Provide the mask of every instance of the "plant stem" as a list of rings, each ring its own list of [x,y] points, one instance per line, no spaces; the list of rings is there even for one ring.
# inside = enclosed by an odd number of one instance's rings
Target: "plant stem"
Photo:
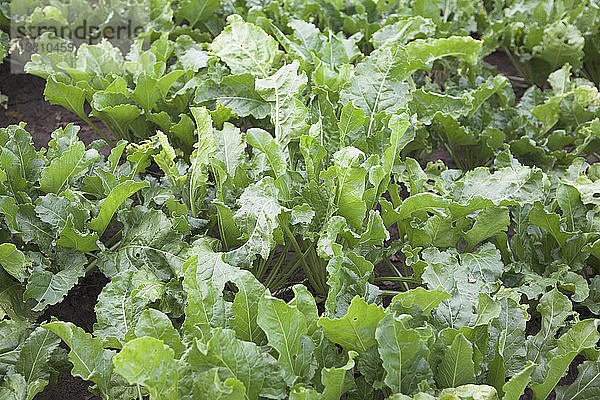
[[[388,290],[381,290],[382,294],[386,296],[394,296],[401,293],[404,293],[400,291]]]
[[[315,280],[311,270],[309,266],[306,262],[304,258],[301,258],[301,262],[305,273],[309,281],[313,288],[321,294],[325,293],[323,290]],[[285,224],[281,224],[284,231],[291,241],[293,247],[298,254],[302,254],[303,253],[300,248],[293,234],[289,229],[289,227]]]
[[[86,122],[104,139],[110,146],[110,147],[114,147],[115,145],[113,141],[96,126],[87,116],[83,115],[84,116],[81,116],[84,120]]]
[[[373,278],[373,282],[391,281],[394,282],[408,282],[417,284],[421,283],[419,282],[413,278],[405,277],[375,277],[377,278]]]

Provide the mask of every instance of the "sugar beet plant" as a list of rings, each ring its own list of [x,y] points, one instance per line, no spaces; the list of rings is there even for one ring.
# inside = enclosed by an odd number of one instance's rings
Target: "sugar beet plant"
[[[31,399],[66,371],[92,383],[90,390],[104,399],[489,399],[594,399],[600,392],[599,331],[600,273],[600,173],[596,156],[600,131],[597,89],[576,64],[563,64],[543,77],[548,85],[528,89],[517,105],[509,79],[493,73],[480,59],[496,47],[488,31],[495,9],[484,4],[416,1],[409,5],[365,2],[271,2],[254,4],[183,1],[151,3],[176,22],[169,27],[153,24],[125,56],[108,42],[82,46],[75,55],[38,54],[25,68],[47,79],[45,98],[70,109],[90,123],[88,112],[104,121],[113,135],[85,146],[73,124],[53,132],[48,148],[37,152],[24,124],[0,130],[1,295],[0,399]],[[49,315],[81,278],[98,270],[110,280],[98,297],[92,331]],[[447,154],[446,161],[426,162],[432,152]],[[60,40],[47,35],[38,40]]]

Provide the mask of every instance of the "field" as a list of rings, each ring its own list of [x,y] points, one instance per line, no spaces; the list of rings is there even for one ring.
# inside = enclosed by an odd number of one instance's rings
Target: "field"
[[[600,399],[600,8],[595,1],[547,0],[408,0],[396,2],[365,0],[63,0],[0,1],[0,149],[0,400],[143,399],[438,400]],[[85,44],[59,33],[61,26],[91,28]],[[119,26],[141,25],[121,43],[109,35]],[[22,51],[33,44],[33,54]]]

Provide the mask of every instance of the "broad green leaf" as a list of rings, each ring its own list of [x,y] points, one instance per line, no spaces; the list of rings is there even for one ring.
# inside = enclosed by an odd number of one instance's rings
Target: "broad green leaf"
[[[500,253],[492,243],[485,243],[476,250],[469,253],[464,253],[460,255],[461,264],[467,268],[470,276],[484,281],[493,282],[500,278],[504,270],[504,265],[501,259]]]
[[[574,325],[564,334],[558,340],[557,347],[549,352],[547,359],[547,365],[542,367],[546,372],[543,383],[536,383],[531,386],[536,398],[546,398],[558,383],[567,370],[574,358],[583,350],[588,349],[595,348],[596,344],[600,338],[598,331],[600,320],[587,319],[579,322]]]
[[[42,197],[39,197],[36,201],[35,213],[42,220],[57,230],[62,230],[67,224],[69,219],[72,219],[72,223],[77,223],[77,230],[83,230],[85,223],[89,218],[89,211],[83,208],[75,202],[71,202],[66,198],[50,193]]]
[[[183,264],[189,257],[190,246],[182,240],[182,234],[173,227],[173,222],[162,211],[155,209],[149,209],[143,206],[137,206],[130,209],[124,209],[118,214],[119,220],[124,226],[122,233],[122,238],[117,249],[101,253],[98,265],[101,271],[108,276],[112,277],[122,271],[144,267],[150,269],[159,279],[170,280],[174,275],[181,276],[181,268]]]
[[[187,295],[187,301],[185,307],[185,320],[183,324],[182,331],[185,336],[203,338],[204,334],[210,332],[210,327],[226,327],[230,316],[230,310],[222,295],[222,290],[208,280],[205,281],[197,271],[202,264],[198,262],[198,257],[194,256],[187,261],[183,267],[183,287]]]
[[[26,269],[32,264],[28,257],[24,254],[11,243],[2,243],[0,246],[0,264],[4,269],[7,272],[15,278],[22,281],[25,277]]]
[[[228,75],[223,77],[220,82],[204,81],[199,86],[196,91],[195,102],[199,104],[206,102],[215,102],[230,109],[240,117],[246,117],[250,115],[258,119],[263,119],[269,115],[271,108],[269,104],[258,93],[255,89],[255,79],[251,74],[247,73],[239,75]]]
[[[86,150],[83,142],[77,142],[67,151],[61,156],[53,160],[50,165],[43,170],[40,180],[40,186],[41,190],[47,193],[58,193],[64,188],[70,184],[70,181],[74,179],[87,169],[87,167],[99,158],[98,152],[94,149]]]
[[[58,75],[52,75],[47,79],[44,94],[45,99],[54,105],[59,105],[64,107],[76,114],[83,119],[87,118],[84,108],[84,104],[86,99],[84,90],[76,86],[69,84],[60,81]]]
[[[229,378],[222,381],[219,376],[218,368],[214,368],[196,376],[196,379],[194,383],[194,398],[201,400],[245,400],[245,390],[244,385],[240,381],[233,378]]]
[[[306,319],[303,313],[296,307],[288,305],[282,300],[267,295],[260,300],[257,319],[257,323],[267,335],[269,345],[275,349],[279,355],[278,361],[285,373],[284,379],[289,386],[293,386],[298,381],[309,381],[314,373],[315,361],[313,355],[315,348],[313,341],[307,336],[308,330]]]
[[[340,345],[347,351],[354,351],[361,353],[365,351],[376,343],[375,338],[375,333],[378,323],[384,318],[385,314],[381,307],[374,304],[368,304],[357,296],[352,299],[346,315],[342,318],[330,319],[325,317],[321,317],[318,324],[323,328],[326,337],[333,342]]]
[[[255,128],[250,128],[247,133],[247,139],[249,144],[254,148],[265,154],[265,156],[269,163],[274,173],[276,178],[284,174],[287,169],[287,165],[285,157],[280,146],[269,133],[261,129]]]
[[[357,353],[350,351],[348,354],[348,360],[346,364],[341,367],[323,368],[321,371],[321,381],[324,386],[322,397],[323,400],[339,400],[343,394],[354,387],[354,383],[353,370],[355,366],[355,361],[353,360],[357,357]]]
[[[492,387],[485,385],[466,384],[455,388],[451,388],[445,389],[440,393],[440,399],[445,399],[449,397],[452,399],[468,400],[472,399],[483,400],[499,400],[496,390]]]
[[[249,266],[258,254],[266,260],[275,245],[274,230],[279,227],[278,216],[282,212],[282,208],[277,199],[278,191],[271,177],[266,177],[246,188],[238,200],[240,208],[234,215],[235,222],[242,232],[246,234],[248,239],[244,244],[236,249],[226,253],[224,260],[229,263],[236,266]]]
[[[110,389],[112,370],[113,368],[112,359],[115,354],[114,351],[103,349],[101,341],[70,322],[53,321],[42,326],[43,328],[53,332],[61,338],[70,348],[69,359],[73,365],[71,372],[72,375],[95,383],[102,394],[107,395]]]
[[[298,74],[299,63],[295,61],[290,64],[282,66],[276,73],[271,76],[256,80],[256,91],[260,94],[262,98],[271,103],[271,120],[275,129],[275,139],[281,146],[285,147],[291,140],[298,139],[302,133],[309,130],[305,120],[308,116],[308,111],[303,102],[298,99],[307,83],[307,78],[304,73]]]
[[[197,217],[197,199],[208,179],[208,177],[205,171],[206,167],[209,163],[210,156],[214,153],[216,146],[213,131],[212,120],[208,111],[206,108],[193,107],[190,110],[195,120],[197,141],[194,146],[195,148],[190,158],[191,165],[188,173],[189,201],[191,211],[193,216]]]
[[[16,372],[22,375],[27,388],[27,399],[32,400],[36,394],[42,391],[49,382],[50,378],[49,363],[52,353],[57,349],[61,339],[53,333],[38,326],[26,340],[21,347],[19,357],[14,366]]]
[[[529,215],[529,221],[534,224],[548,231],[555,239],[560,246],[564,246],[565,242],[571,235],[563,230],[561,227],[562,218],[558,214],[546,211],[540,202],[536,202]]]
[[[196,342],[196,349],[189,355],[188,360],[192,367],[196,365],[204,368],[208,366],[219,367],[219,376],[223,379],[233,378],[243,383],[246,391],[246,399],[251,400],[258,400],[259,396],[275,399],[284,398],[286,385],[283,376],[283,372],[276,360],[259,348],[256,344],[239,340],[232,330],[214,329],[211,337],[206,346]]]
[[[443,352],[441,362],[437,369],[436,380],[441,387],[449,388],[454,388],[463,385],[475,382],[474,366],[473,359],[473,345],[461,332],[455,338],[450,346],[446,346]]]
[[[541,329],[536,335],[528,338],[526,343],[527,347],[527,358],[538,365],[532,379],[534,380],[543,379],[541,375],[545,371],[548,361],[549,351],[555,348],[557,341],[555,338],[556,331],[562,326],[566,318],[572,314],[572,305],[570,300],[556,289],[555,288],[543,295],[538,304],[537,309],[541,316]]]
[[[148,391],[152,400],[165,399],[179,399],[178,389],[179,381],[179,369],[172,349],[156,338],[146,336],[127,342],[121,351],[113,357],[114,370],[128,381],[132,385],[137,384],[145,387]]]
[[[510,221],[508,209],[503,207],[491,207],[483,209],[479,212],[471,229],[464,234],[469,248],[473,248],[478,243],[484,240],[492,237],[501,232],[507,231]]]
[[[220,4],[220,0],[208,0],[200,2],[192,0],[182,0],[178,5],[176,12],[176,16],[178,20],[185,19],[189,22],[190,26],[193,27],[200,22],[204,22],[211,17]]]
[[[264,296],[266,289],[249,271],[240,271],[238,275],[234,277],[232,275],[232,280],[238,289],[231,307],[231,317],[229,321],[231,328],[236,332],[236,336],[242,340],[254,342],[258,344],[262,344],[265,338],[264,333],[257,324],[257,317],[259,313],[259,305],[260,299]]]
[[[136,337],[140,338],[145,336],[149,336],[159,340],[170,347],[175,353],[175,358],[180,358],[185,351],[185,347],[182,342],[179,334],[172,324],[166,314],[154,309],[146,309],[141,314],[135,326],[134,332]]]
[[[526,203],[532,203],[543,198],[549,184],[547,177],[540,170],[522,166],[517,168],[509,167],[500,169],[491,174],[488,169],[482,168],[478,168],[469,172],[459,181],[454,185],[453,195],[456,202],[466,203],[477,196],[490,200],[496,205],[508,205]]]
[[[529,361],[525,367],[522,371],[515,375],[508,381],[503,385],[502,390],[504,394],[503,400],[519,400],[523,394],[531,379],[531,376],[535,368],[535,364]]]
[[[112,347],[119,348],[125,343],[125,339],[129,332],[133,330],[148,301],[148,300],[141,297],[134,296],[132,293],[135,288],[133,280],[134,270],[126,270],[115,276],[112,279],[103,289],[98,298],[95,309],[97,321],[94,325],[94,334]]]
[[[585,361],[578,366],[578,373],[577,378],[574,382],[567,386],[560,386],[556,387],[556,400],[581,400],[596,399],[600,394],[600,370],[598,361]]]
[[[420,287],[397,294],[393,299],[391,303],[392,305],[397,302],[401,304],[405,308],[409,309],[413,304],[418,306],[424,313],[428,314],[439,305],[442,301],[451,297],[451,295],[440,289],[430,290]]]
[[[361,228],[366,212],[366,205],[362,197],[365,189],[365,179],[367,172],[364,167],[359,164],[359,160],[364,157],[364,153],[357,149],[352,147],[346,147],[335,153],[333,157],[334,167],[333,171],[337,184],[335,196],[335,204],[337,205],[339,214],[343,216],[351,226],[357,229]],[[332,171],[330,168],[327,172]]]
[[[246,145],[243,140],[242,134],[238,128],[231,124],[225,123],[222,131],[214,131],[216,150],[214,156],[217,161],[219,161],[223,169],[231,178],[235,178],[237,168],[243,164],[246,159]]]
[[[277,42],[259,27],[250,23],[244,22],[238,20],[228,25],[214,40],[211,45],[211,50],[219,56],[229,67],[233,74],[240,74],[249,73],[256,76],[264,77],[268,76],[273,65],[277,57],[278,50],[278,46]]]
[[[431,37],[435,31],[435,25],[432,20],[418,15],[414,16],[402,17],[399,20],[392,24],[386,25],[373,34],[371,41],[375,47],[390,46],[398,44],[403,45],[413,39]]]
[[[73,219],[70,215],[65,226],[60,232],[59,238],[56,242],[58,245],[75,249],[82,252],[88,253],[100,249],[99,244],[99,237],[96,232],[90,233],[91,232],[83,233],[79,232],[73,225]]]
[[[385,383],[393,392],[410,393],[417,391],[419,383],[423,381],[433,382],[433,374],[427,360],[429,356],[429,349],[426,342],[427,338],[423,338],[416,329],[406,328],[402,320],[395,318],[392,314],[388,314],[379,324],[376,331],[376,336],[379,354],[383,362],[383,367],[386,371]]]
[[[296,307],[305,316],[307,327],[307,332],[309,336],[312,336],[318,328],[318,321],[319,317],[316,303],[314,297],[308,290],[306,286],[299,284],[291,286],[295,296],[288,304],[292,307]]]
[[[122,182],[113,188],[106,198],[102,200],[99,214],[89,222],[89,227],[102,235],[109,224],[114,214],[117,210],[125,201],[128,198],[141,189],[149,186],[148,182],[137,182],[129,180]]]
[[[328,296],[325,302],[325,306],[328,316],[333,317],[341,317],[346,314],[351,303],[354,299],[358,295],[369,303],[375,303],[380,301],[381,292],[377,287],[369,283],[372,276],[374,267],[372,263],[367,260],[363,257],[349,252],[344,255],[332,258],[327,265],[327,271],[328,275],[327,284],[329,287]]]
[[[56,273],[44,270],[37,269],[33,271],[28,280],[26,289],[24,293],[24,299],[34,299],[36,303],[33,308],[34,311],[43,311],[47,306],[55,304],[61,301],[67,294],[70,289],[76,285],[80,277],[84,276],[85,271],[83,267],[84,263],[76,263]]]

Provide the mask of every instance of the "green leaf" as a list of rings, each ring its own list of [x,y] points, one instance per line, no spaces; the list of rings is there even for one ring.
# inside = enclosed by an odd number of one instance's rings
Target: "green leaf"
[[[85,150],[85,145],[81,142],[77,142],[67,151],[61,156],[53,160],[50,165],[43,170],[40,180],[40,189],[46,193],[58,193],[64,188],[68,186],[72,180],[79,176],[86,170],[89,165],[98,160],[100,156],[95,149]]]
[[[149,186],[148,182],[136,182],[132,180],[128,180],[120,183],[112,189],[108,196],[100,202],[100,212],[95,218],[90,221],[89,227],[102,235],[109,224],[114,214],[117,210],[125,201],[128,198],[141,189]]]
[[[245,162],[247,157],[246,152],[246,145],[243,140],[242,134],[240,129],[229,123],[224,123],[222,131],[215,131],[214,133],[216,149],[214,156],[215,160],[219,162],[219,164],[227,173],[230,178],[235,178],[237,168]]]
[[[24,280],[27,268],[31,265],[31,262],[27,256],[17,249],[15,245],[11,243],[2,243],[0,246],[0,264],[4,269],[7,272],[15,278],[19,280]]]
[[[492,243],[485,243],[479,247],[476,251],[468,253],[464,253],[460,255],[461,264],[467,267],[470,276],[484,281],[493,282],[500,278],[504,270],[504,265],[501,259],[500,253]]]
[[[534,370],[536,365],[529,361],[528,362],[524,369],[517,374],[513,376],[510,380],[503,385],[502,389],[504,393],[503,400],[519,400],[524,393],[525,390],[531,379],[531,376]]]
[[[59,75],[52,75],[47,79],[44,93],[45,99],[54,105],[59,105],[64,107],[76,114],[83,119],[87,118],[84,108],[84,103],[86,99],[84,90],[76,86],[64,83],[59,81]]]
[[[73,225],[73,218],[69,216],[65,227],[60,231],[59,238],[56,243],[61,246],[72,248],[86,253],[101,249],[99,246],[99,237],[97,233],[82,233],[75,229]]]
[[[178,20],[185,19],[189,22],[190,26],[193,27],[200,22],[204,22],[213,15],[214,11],[220,6],[220,0],[210,0],[199,2],[192,0],[182,0],[178,5],[176,12],[176,16]]]
[[[266,289],[249,271],[239,271],[239,275],[230,277],[238,289],[231,307],[231,317],[229,321],[231,328],[236,332],[236,336],[242,340],[254,342],[258,344],[262,344],[265,338],[264,333],[257,324],[257,318],[259,314],[259,306],[261,298],[264,296]]]
[[[124,226],[120,243],[115,252],[107,251],[101,253],[98,264],[101,271],[110,277],[122,271],[130,269],[148,268],[160,279],[168,280],[176,275],[180,275],[182,265],[188,258],[189,245],[182,240],[182,234],[173,227],[173,222],[159,210],[147,208],[143,206],[137,206],[131,209],[124,209],[119,215],[119,220]]]
[[[305,73],[298,74],[299,63],[295,60],[290,64],[284,65],[277,72],[271,76],[256,80],[256,89],[263,99],[271,103],[271,121],[274,125],[276,141],[284,148],[292,140],[299,139],[302,133],[308,132],[308,126],[306,120],[309,114],[304,102],[298,98],[307,83],[307,77]]]
[[[359,160],[364,157],[364,153],[357,149],[352,147],[345,147],[334,154],[333,159],[334,165],[333,170],[330,168],[327,172],[331,171],[335,174],[337,185],[335,197],[335,203],[338,207],[338,211],[348,222],[353,227],[357,230],[361,228],[366,212],[366,205],[363,199],[365,187],[365,179],[367,172],[363,166],[359,165]]]
[[[135,336],[139,338],[146,336],[149,336],[162,341],[162,342],[170,347],[175,353],[175,358],[179,358],[182,356],[186,349],[182,342],[178,331],[174,328],[170,319],[163,313],[154,309],[146,309],[141,314],[135,326]]]
[[[467,340],[463,334],[459,333],[454,339],[451,345],[445,347],[440,364],[437,369],[436,380],[441,387],[449,388],[454,388],[463,385],[475,382],[473,355],[473,344]]]
[[[152,400],[165,399],[179,399],[178,389],[179,381],[179,370],[178,365],[174,358],[174,351],[160,340],[148,336],[132,340],[126,343],[121,352],[114,356],[113,361],[115,371],[126,379],[132,385],[137,384],[145,387],[148,391]]]
[[[115,276],[112,279],[103,289],[98,298],[95,309],[97,321],[94,325],[94,334],[112,347],[120,348],[129,332],[133,330],[148,301],[147,299],[133,295],[133,290],[136,289],[133,279],[134,275],[134,270],[126,270]]]
[[[209,281],[203,280],[198,270],[202,263],[198,262],[198,257],[194,256],[187,261],[183,267],[183,287],[187,295],[187,301],[185,307],[185,319],[182,329],[183,334],[188,337],[196,337],[203,338],[204,335],[209,332],[211,327],[226,327],[230,316],[230,310],[222,295],[222,289],[219,289]]]
[[[278,225],[278,216],[283,210],[277,199],[278,190],[275,186],[274,180],[270,177],[265,177],[256,183],[252,184],[245,189],[238,201],[240,208],[234,215],[235,222],[242,232],[246,234],[248,239],[243,245],[236,249],[226,253],[224,260],[229,263],[236,266],[250,266],[251,262],[259,255],[266,260],[275,245],[274,232]]]
[[[252,128],[247,131],[247,140],[250,145],[264,154],[277,178],[285,173],[287,169],[287,162],[280,146],[269,133],[261,129],[256,128]]]
[[[422,336],[416,329],[406,328],[401,319],[396,319],[392,314],[388,314],[379,324],[376,331],[376,337],[378,345],[378,351],[386,371],[385,383],[393,392],[410,393],[417,391],[419,384],[424,381],[433,382],[433,374],[427,360],[429,356],[429,349],[426,342],[427,338]]]
[[[53,321],[42,326],[43,328],[53,332],[61,338],[70,348],[69,359],[73,365],[71,372],[72,375],[95,383],[102,394],[107,395],[110,390],[112,371],[113,368],[112,359],[115,353],[114,351],[104,349],[100,340],[87,333],[81,328],[69,322]]]
[[[89,211],[83,208],[76,203],[69,201],[67,198],[58,196],[52,193],[50,193],[42,197],[39,197],[36,201],[35,213],[43,221],[47,223],[55,229],[60,230],[64,229],[67,224],[69,219],[73,219],[72,223],[77,223],[77,229],[83,230],[85,223],[89,218]]]
[[[38,326],[26,340],[21,347],[19,357],[14,366],[16,372],[22,375],[27,386],[27,399],[30,400],[34,398],[36,394],[42,391],[49,382],[50,378],[49,368],[49,364],[52,353],[57,349],[61,339],[53,333]]]
[[[598,398],[600,395],[600,368],[599,361],[585,361],[578,366],[578,373],[577,378],[574,382],[567,386],[558,386],[556,389],[556,400],[585,400]]]
[[[214,102],[232,110],[237,116],[242,117],[252,116],[258,119],[263,119],[269,115],[271,107],[258,93],[255,89],[255,78],[249,73],[238,75],[228,75],[223,77],[220,82],[207,81],[203,81],[197,89],[195,97],[195,102],[199,104],[206,102]]]
[[[527,347],[527,359],[539,365],[533,375],[534,381],[542,378],[543,373],[548,362],[549,351],[555,348],[557,342],[555,338],[555,333],[563,324],[566,318],[572,314],[572,305],[569,299],[555,288],[543,295],[539,302],[537,309],[541,316],[541,329],[536,335],[528,338],[526,343]]]
[[[453,194],[455,201],[465,203],[477,196],[490,200],[496,205],[508,205],[528,203],[533,203],[538,200],[542,200],[545,192],[549,186],[548,180],[541,170],[522,166],[518,167],[508,167],[500,169],[491,174],[488,169],[482,168],[478,168],[467,173],[454,187]]]
[[[196,135],[198,139],[193,152],[190,158],[191,164],[188,174],[189,189],[189,197],[190,209],[193,216],[198,216],[197,205],[198,198],[208,179],[205,169],[209,163],[209,158],[214,152],[216,146],[213,131],[212,121],[210,114],[206,108],[200,108],[194,107],[190,109],[196,123]]]
[[[277,42],[259,27],[249,23],[237,20],[227,26],[213,41],[211,45],[211,50],[219,56],[228,66],[233,74],[241,74],[248,73],[257,76],[265,77],[269,75],[271,69],[276,59],[278,51],[278,46]]]
[[[375,333],[378,323],[384,318],[385,314],[381,307],[374,304],[368,304],[358,296],[352,299],[346,315],[342,318],[330,319],[325,317],[321,317],[318,324],[323,328],[326,337],[333,342],[340,345],[347,351],[355,351],[359,353],[363,352],[376,343],[375,338]]]
[[[429,314],[433,309],[437,308],[442,301],[451,297],[451,295],[440,289],[430,290],[420,287],[397,294],[392,300],[391,304],[398,302],[404,307],[409,309],[413,304],[419,307],[424,313]]]
[[[562,218],[558,214],[546,211],[540,202],[536,202],[529,215],[529,221],[534,224],[548,231],[555,239],[560,246],[564,246],[565,242],[571,235],[563,230],[561,227]]]
[[[323,368],[321,371],[321,381],[324,387],[322,398],[324,400],[336,400],[340,399],[342,395],[354,387],[353,370],[355,366],[355,361],[353,360],[357,357],[357,353],[350,351],[348,354],[348,360],[346,364],[341,367]]]
[[[223,381],[219,378],[218,368],[214,368],[210,370],[195,376],[194,389],[194,398],[206,400],[212,399],[219,400],[245,400],[245,389],[243,383],[233,378],[229,378]]]
[[[558,346],[549,352],[547,359],[547,365],[542,368],[547,371],[543,383],[536,383],[531,386],[536,398],[546,398],[558,383],[567,370],[574,358],[582,351],[586,349],[593,349],[600,338],[598,331],[600,320],[587,319],[579,322],[574,325],[563,335],[558,340]]]
[[[84,276],[85,271],[83,267],[85,263],[79,263],[70,266],[54,274],[50,271],[40,270],[37,269],[33,271],[28,280],[26,289],[24,293],[24,299],[35,299],[37,302],[33,308],[34,311],[43,311],[47,306],[55,304],[59,302],[65,297],[69,290],[77,284],[79,278]]]
[[[490,207],[484,209],[479,212],[471,229],[464,234],[469,248],[473,248],[478,243],[484,240],[492,237],[501,232],[507,231],[510,221],[508,209],[503,207]]]
[[[256,400],[260,397],[265,397],[275,399],[283,398],[285,394],[285,382],[283,378],[283,372],[275,359],[260,349],[256,344],[242,341],[236,338],[234,332],[230,330],[214,329],[211,338],[205,347],[196,341],[196,348],[187,361],[193,366],[213,366],[219,368],[221,379],[233,378],[243,383],[246,391],[246,399],[251,400]]]
[[[298,381],[309,381],[314,373],[315,362],[313,354],[315,346],[312,340],[307,336],[308,330],[305,315],[297,308],[286,304],[283,300],[267,295],[260,300],[257,319],[257,323],[267,335],[269,345],[275,349],[279,355],[278,361],[285,373],[284,378],[288,386],[292,386]]]

